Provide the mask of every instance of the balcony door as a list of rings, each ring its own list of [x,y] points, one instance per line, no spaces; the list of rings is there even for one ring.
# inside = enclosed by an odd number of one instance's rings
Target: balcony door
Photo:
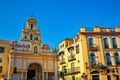
[[[99,75],[92,75],[92,80],[100,80],[99,77]]]
[[[91,47],[92,47],[94,43],[93,38],[88,38],[88,46]]]

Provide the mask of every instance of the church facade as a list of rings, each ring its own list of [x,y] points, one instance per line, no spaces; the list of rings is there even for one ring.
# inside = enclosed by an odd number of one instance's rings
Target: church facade
[[[0,67],[1,71],[0,76],[5,75],[7,79],[11,79],[12,76],[15,68],[17,69],[17,73],[20,75],[20,79],[23,80],[29,80],[33,79],[38,80],[57,80],[57,65],[56,52],[54,48],[51,52],[50,50],[50,46],[47,44],[43,44],[41,39],[40,32],[40,31],[37,26],[37,22],[35,18],[28,18],[26,22],[26,28],[25,26],[22,30],[22,34],[21,37],[19,41],[10,41],[0,40],[0,55],[2,59]]]

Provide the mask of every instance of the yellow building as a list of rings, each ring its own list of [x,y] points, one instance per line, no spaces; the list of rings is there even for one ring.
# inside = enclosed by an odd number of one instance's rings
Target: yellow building
[[[0,40],[0,78],[2,75],[6,75],[8,70],[8,66],[9,62],[8,63],[9,58],[10,48],[10,41],[2,40]]]
[[[20,41],[7,41],[1,40],[0,43],[0,61],[4,63],[0,64],[0,76],[3,75],[4,75],[8,78],[6,79],[11,79],[12,76],[15,68],[17,68],[17,72],[19,75],[21,80],[33,80],[31,79],[40,80],[57,80],[57,69],[56,52],[54,48],[53,51],[50,52],[50,48],[48,44],[43,44],[41,39],[40,32],[40,31],[37,26],[37,22],[36,19],[32,18],[28,18],[26,22],[26,28],[25,26],[22,30],[22,34],[20,38]]]
[[[88,30],[83,27],[80,28],[80,32],[78,32],[78,34],[74,39],[70,38],[66,38],[66,39],[59,43],[59,50],[58,55],[59,59],[58,63],[59,79],[60,80],[120,80],[120,27],[112,28],[114,29],[108,28],[102,28],[98,26],[95,26],[93,30]]]

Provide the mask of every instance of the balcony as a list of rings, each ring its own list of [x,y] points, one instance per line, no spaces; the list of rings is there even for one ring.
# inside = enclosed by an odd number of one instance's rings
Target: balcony
[[[89,51],[97,51],[98,50],[98,46],[97,48],[96,44],[91,45],[89,47]]]
[[[80,73],[80,67],[72,67],[74,68],[68,69],[67,70],[65,74],[68,75],[79,73]]]
[[[72,55],[68,56],[68,61],[71,61],[76,60],[75,55],[74,54],[70,54]]]
[[[61,59],[59,63],[61,64],[65,64],[65,59]]]

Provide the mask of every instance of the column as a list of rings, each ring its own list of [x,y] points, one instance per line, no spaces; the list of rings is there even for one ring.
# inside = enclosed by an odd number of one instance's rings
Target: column
[[[58,68],[57,61],[55,61],[55,66],[54,64],[55,68],[55,73],[54,71],[55,80],[58,80],[58,75],[57,77],[58,73],[57,72]]]
[[[10,68],[11,58],[9,54],[9,61],[8,70],[7,79],[10,80]]]
[[[46,80],[48,80],[48,72],[46,72]]]
[[[21,74],[21,79],[23,80],[23,74],[24,76],[23,72],[23,68]]]
[[[44,72],[42,72],[42,80],[44,80]]]
[[[26,67],[25,74],[25,80],[27,80],[27,69]]]
[[[22,62],[22,66],[21,64],[22,70],[21,79],[23,80],[24,79],[23,75],[24,77],[24,57],[23,55],[21,60]]]

